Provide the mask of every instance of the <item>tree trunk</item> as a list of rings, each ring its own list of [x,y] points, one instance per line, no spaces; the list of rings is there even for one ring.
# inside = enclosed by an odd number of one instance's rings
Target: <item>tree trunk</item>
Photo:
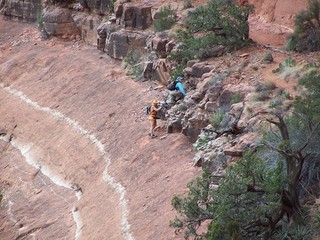
[[[287,126],[284,121],[283,117],[279,115],[275,115],[279,118],[279,122],[270,121],[274,124],[279,128],[282,138],[284,145],[284,149],[280,151],[284,157],[286,161],[287,174],[288,180],[288,190],[283,189],[282,198],[282,203],[283,211],[286,212],[289,221],[293,220],[295,222],[301,219],[300,209],[301,209],[300,203],[299,186],[300,177],[304,161],[301,152],[295,153],[290,143],[290,139],[289,132]]]

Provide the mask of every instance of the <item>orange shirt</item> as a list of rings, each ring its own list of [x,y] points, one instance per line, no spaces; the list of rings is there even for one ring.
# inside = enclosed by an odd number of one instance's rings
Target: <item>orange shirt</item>
[[[152,105],[150,111],[150,116],[154,118],[155,118],[157,114],[157,110],[156,106]]]

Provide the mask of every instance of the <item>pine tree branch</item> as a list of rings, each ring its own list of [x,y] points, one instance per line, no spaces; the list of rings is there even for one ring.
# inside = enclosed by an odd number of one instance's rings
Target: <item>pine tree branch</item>
[[[320,125],[320,120],[313,129],[309,136],[308,137],[305,143],[293,152],[296,154],[300,153],[306,148],[315,132],[316,132],[317,129]]]

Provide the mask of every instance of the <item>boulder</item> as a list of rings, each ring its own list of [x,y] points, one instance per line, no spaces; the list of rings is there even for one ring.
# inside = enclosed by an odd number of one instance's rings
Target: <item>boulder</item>
[[[171,52],[174,48],[176,45],[176,43],[175,42],[171,40],[172,41],[167,42],[166,47],[165,45],[166,53],[171,53]]]
[[[169,41],[167,38],[164,39],[159,36],[157,36],[152,39],[152,50],[154,50],[157,54],[159,58],[165,58],[167,56],[166,45]]]
[[[223,55],[227,50],[228,49],[224,46],[221,46],[217,45],[219,46],[214,46],[210,48],[200,49],[198,52],[197,57],[200,59],[204,59],[214,57],[218,57]]]
[[[43,26],[45,30],[49,35],[54,36],[65,39],[74,39],[80,36],[80,32],[75,22],[74,22],[69,9],[61,8],[57,7],[52,9],[50,8],[46,9],[43,14]]]
[[[106,46],[106,41],[107,37],[111,35],[111,33],[118,31],[120,28],[119,26],[112,24],[111,24],[108,22],[103,22],[98,26],[97,31],[97,35],[98,33],[97,40],[97,48],[102,51],[104,51]]]
[[[147,80],[153,80],[154,78],[155,71],[153,69],[153,65],[154,65],[152,61],[147,61],[144,67],[143,74],[144,79]]]
[[[182,110],[180,106],[177,104],[173,106],[167,111],[167,132],[170,133],[174,133],[181,132],[182,130],[182,120],[185,114],[185,110]],[[183,102],[182,104],[184,104]],[[181,105],[181,102],[180,103]]]
[[[184,70],[184,72],[186,75],[191,76],[192,74],[192,68],[190,67],[186,67]]]
[[[0,13],[7,16],[15,17],[24,19],[30,21],[41,21],[41,19],[39,19],[39,17],[43,8],[41,0],[26,0],[22,1],[12,0],[0,0]]]
[[[203,72],[204,74],[209,73],[214,69],[214,66],[212,65],[207,65],[203,67]]]
[[[89,9],[94,12],[100,14],[106,15],[109,13],[110,5],[111,0],[103,0],[105,1],[97,0],[79,0],[80,3],[84,8]]]
[[[232,97],[235,93],[228,90],[224,90],[220,95],[218,100],[219,104],[219,107],[222,108],[229,109],[231,105],[231,101]]]
[[[208,64],[205,62],[198,62],[200,63],[195,63],[192,67],[192,69],[191,76],[201,78],[201,76],[202,76],[204,72],[204,67]]]
[[[213,75],[210,73],[215,67],[212,65],[208,65],[207,62],[199,62],[196,60],[190,60],[192,61],[188,61],[187,66],[185,70],[186,74],[193,77],[202,78],[204,74],[205,75],[208,76],[206,77]]]
[[[153,60],[148,60],[145,65],[143,72],[143,76],[145,80],[156,80],[160,82],[161,82],[162,85],[166,85],[168,84],[168,80],[170,77],[170,76],[166,63],[165,59],[155,59]]]
[[[222,88],[222,84],[219,83],[221,82],[218,82],[214,84],[215,85],[210,86],[208,90],[207,91],[206,96],[209,101],[216,101],[220,95],[221,93]]]
[[[192,99],[197,102],[199,102],[203,99],[204,95],[203,92],[196,91],[196,92],[191,95],[191,99]]]
[[[203,80],[204,79],[213,77],[213,74],[211,70],[210,72],[204,73],[201,78]]]
[[[212,78],[214,77],[209,77],[198,83],[197,86],[198,91],[202,93],[203,95],[207,94],[208,89],[209,91],[209,93],[212,94],[218,95],[219,96],[223,86],[222,81],[216,81]],[[217,97],[213,97],[213,95],[211,97],[211,98],[215,98]]]
[[[215,134],[210,131],[209,125],[208,127],[202,129],[202,130],[197,141],[194,145],[196,148],[200,145],[202,145],[201,149],[197,153],[194,158],[194,165],[201,167],[209,171],[209,173],[218,172],[225,167],[228,161],[230,161],[231,157],[226,155],[223,150],[224,146],[231,140],[227,136],[223,136],[216,138]],[[210,133],[208,134],[207,129]]]
[[[97,30],[98,26],[100,26],[102,19],[99,15],[89,14],[85,12],[76,12],[78,13],[73,15],[73,20],[76,24],[80,32],[81,36],[81,38],[85,40],[88,44],[95,45],[97,42]]]
[[[120,20],[120,25],[124,27],[128,27],[140,29],[145,29],[151,26],[153,21],[152,22],[151,6],[135,4],[131,3],[127,3],[123,5],[123,9],[122,14]],[[120,15],[119,11],[117,15]]]
[[[116,3],[114,9],[114,11],[116,19],[122,18],[121,17],[123,13],[124,7],[122,3]]]
[[[274,59],[273,60],[272,52],[268,52],[263,58],[263,62],[267,64],[271,64],[272,63]]]
[[[113,32],[108,35],[107,34],[105,49],[107,54],[112,57],[116,59],[122,59],[127,56],[128,52],[132,50],[140,50],[141,52],[145,52],[146,40],[148,36],[148,34],[143,32],[139,32],[123,30]]]
[[[225,154],[230,156],[237,157],[241,157],[249,148],[253,149],[257,147],[259,144],[261,140],[261,136],[256,132],[249,132],[247,133],[239,136],[232,141],[225,145],[223,150]]]
[[[199,60],[189,60],[187,63],[187,67],[188,67],[192,68],[194,64],[195,64],[199,62]]]
[[[213,112],[217,110],[218,107],[216,102],[214,102],[208,101],[205,105],[205,110],[209,112]]]
[[[178,120],[180,119],[173,119],[175,120],[171,120],[167,122],[167,132],[170,133],[180,133],[182,129],[181,121]]]
[[[182,124],[183,128],[182,129],[182,133],[188,137],[190,142],[194,143],[197,139],[199,134],[201,133],[201,129],[205,127],[209,124],[209,121],[207,116],[205,112],[197,110],[195,111],[191,111],[187,112],[182,120]]]

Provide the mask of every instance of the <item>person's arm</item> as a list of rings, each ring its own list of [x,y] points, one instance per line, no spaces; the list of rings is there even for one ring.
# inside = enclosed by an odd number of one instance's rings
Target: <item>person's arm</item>
[[[152,107],[151,111],[156,111],[157,112],[161,110],[161,106],[157,107],[153,106]]]
[[[185,91],[181,82],[177,82],[176,85],[176,86],[179,90],[184,96],[186,95]]]

